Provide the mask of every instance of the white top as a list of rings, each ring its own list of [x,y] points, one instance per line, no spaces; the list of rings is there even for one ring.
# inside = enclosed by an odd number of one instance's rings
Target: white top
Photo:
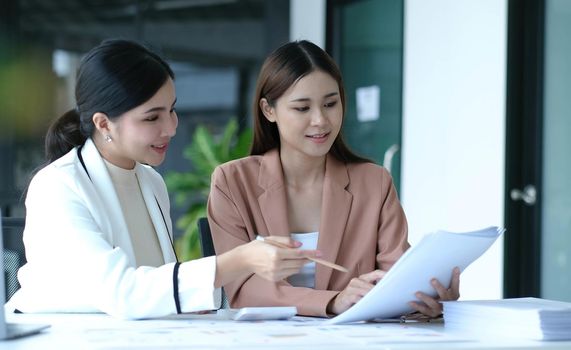
[[[144,201],[135,169],[124,169],[113,164],[103,159],[108,170],[117,194],[132,242],[137,266],[148,266],[157,267],[163,265],[164,261],[157,235]]]
[[[219,289],[214,288],[216,265],[215,256],[182,263],[176,276],[169,200],[165,184],[161,176],[151,167],[137,163],[135,169],[143,199],[157,235],[165,264],[158,267],[137,266],[135,248],[121,206],[118,196],[103,160],[92,141],[88,139],[80,152],[86,168],[82,164],[76,148],[38,172],[31,181],[26,198],[27,213],[24,234],[27,262],[17,273],[21,288],[9,301],[8,309],[17,309],[23,312],[104,312],[117,317],[130,319],[166,316],[177,312],[175,294],[179,297],[181,312],[215,309],[219,303]],[[179,294],[174,293],[176,280]]]
[[[311,262],[304,265],[300,272],[289,277],[288,281],[292,286],[314,288],[315,286],[315,262]],[[317,249],[318,240],[319,232],[312,232],[310,233],[292,233],[291,238],[298,241],[302,243],[301,249],[309,250],[313,250]]]

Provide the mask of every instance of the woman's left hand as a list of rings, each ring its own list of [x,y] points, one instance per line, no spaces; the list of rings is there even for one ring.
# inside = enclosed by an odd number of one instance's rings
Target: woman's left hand
[[[418,312],[430,317],[437,317],[441,315],[443,308],[440,301],[446,301],[457,300],[459,297],[460,269],[457,267],[453,269],[451,282],[450,284],[450,288],[445,288],[438,280],[434,278],[431,280],[431,284],[438,293],[438,297],[434,298],[421,292],[418,292],[414,295],[422,302],[410,302],[409,305]]]

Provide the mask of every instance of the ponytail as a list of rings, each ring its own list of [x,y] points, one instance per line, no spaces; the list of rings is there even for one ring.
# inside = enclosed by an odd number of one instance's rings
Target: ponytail
[[[45,155],[47,163],[50,163],[54,161],[67,153],[76,146],[83,145],[87,138],[81,131],[80,126],[80,117],[78,113],[75,109],[72,109],[54,121],[49,128],[45,140]]]

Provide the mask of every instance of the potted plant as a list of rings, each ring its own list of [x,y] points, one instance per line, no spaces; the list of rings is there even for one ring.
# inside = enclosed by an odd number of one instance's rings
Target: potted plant
[[[194,132],[191,143],[184,149],[183,154],[184,158],[190,161],[193,166],[192,172],[170,172],[166,174],[165,179],[169,192],[175,193],[175,205],[188,205],[186,212],[175,223],[176,227],[183,231],[182,236],[175,240],[175,249],[179,258],[185,261],[201,257],[197,224],[198,218],[206,216],[206,203],[210,189],[211,176],[216,166],[231,160],[248,156],[252,138],[252,132],[248,128],[239,133],[238,122],[232,118],[225,126],[222,134],[217,137],[213,135],[205,126],[199,125]]]

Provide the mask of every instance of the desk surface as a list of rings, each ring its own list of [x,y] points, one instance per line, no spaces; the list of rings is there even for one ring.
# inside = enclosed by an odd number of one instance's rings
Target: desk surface
[[[196,347],[203,349],[253,349],[257,348],[288,349],[371,349],[535,349],[539,348],[558,349],[571,349],[571,341],[543,342],[513,339],[478,339],[477,335],[465,335],[452,333],[440,323],[365,323],[348,325],[322,326],[318,319],[298,318],[288,321],[246,322],[236,322],[217,319],[216,315],[186,315],[157,320],[129,321],[118,320],[102,314],[7,314],[8,323],[51,323],[51,327],[36,335],[14,340],[0,341],[0,349],[166,349]]]

